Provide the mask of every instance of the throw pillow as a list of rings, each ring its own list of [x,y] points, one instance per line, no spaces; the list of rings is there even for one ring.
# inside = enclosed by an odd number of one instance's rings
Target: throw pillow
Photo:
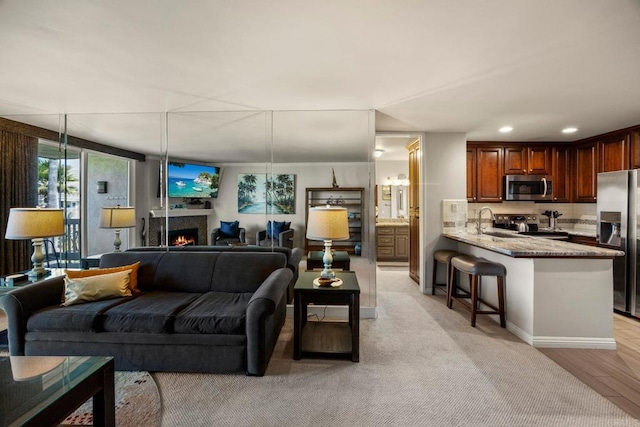
[[[231,238],[235,238],[239,237],[239,221],[235,221],[231,222],[227,222],[221,221],[220,224],[219,235],[222,237]]]
[[[124,270],[124,271],[81,278],[71,279],[65,276],[65,287],[64,300],[62,305],[67,306],[89,302],[128,296],[133,296],[129,287],[129,281],[131,270]]]
[[[268,221],[267,228],[267,238],[272,239],[270,238],[277,239],[278,237],[281,232],[286,230],[285,226],[286,222],[282,221],[283,222],[273,221]]]
[[[133,292],[137,292],[137,273],[140,265],[140,261],[133,264],[118,267],[84,270],[65,270],[65,274],[69,279],[73,279],[89,277],[100,275],[109,274],[126,270],[130,270],[130,276],[129,287]]]

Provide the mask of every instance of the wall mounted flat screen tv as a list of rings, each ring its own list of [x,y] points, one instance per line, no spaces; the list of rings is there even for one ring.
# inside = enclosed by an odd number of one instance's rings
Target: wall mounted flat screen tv
[[[217,198],[219,186],[220,171],[220,167],[183,163],[173,162],[169,162],[167,171],[168,187],[168,197],[183,198]]]

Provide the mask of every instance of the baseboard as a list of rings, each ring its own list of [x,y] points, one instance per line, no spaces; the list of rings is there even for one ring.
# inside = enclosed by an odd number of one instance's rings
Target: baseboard
[[[318,318],[322,318],[334,320],[341,320],[348,321],[348,306],[316,305],[307,305],[307,312],[309,316],[318,316]],[[372,319],[377,317],[376,307],[360,307],[360,319]],[[287,318],[294,318],[294,309],[292,304],[287,305]]]
[[[540,336],[538,337],[534,337],[532,346],[536,347],[545,348],[564,348],[587,349],[597,349],[616,350],[616,343],[614,338],[600,338],[578,337],[548,337]]]
[[[507,321],[507,329],[523,341],[528,344],[534,347],[545,348],[564,348],[587,349],[597,349],[616,350],[616,343],[614,338],[571,337],[537,336],[532,336],[514,324]],[[498,316],[491,316],[497,322],[499,322]]]

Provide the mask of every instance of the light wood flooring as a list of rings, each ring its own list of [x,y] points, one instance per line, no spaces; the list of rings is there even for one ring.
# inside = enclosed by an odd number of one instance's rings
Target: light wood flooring
[[[620,315],[614,313],[614,335],[617,345],[616,351],[605,350],[563,349],[539,348],[538,350],[557,363],[595,391],[634,417],[640,419],[640,321]]]

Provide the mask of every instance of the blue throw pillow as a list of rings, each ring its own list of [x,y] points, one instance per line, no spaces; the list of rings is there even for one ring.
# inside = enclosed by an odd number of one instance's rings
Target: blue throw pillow
[[[236,221],[231,222],[227,222],[221,221],[220,223],[219,236],[227,238],[235,238],[239,237],[239,221]]]
[[[278,238],[281,232],[286,230],[285,226],[286,222],[282,221],[283,222],[273,221],[268,221],[267,228],[267,238],[272,239]],[[290,221],[289,224],[290,226]]]

